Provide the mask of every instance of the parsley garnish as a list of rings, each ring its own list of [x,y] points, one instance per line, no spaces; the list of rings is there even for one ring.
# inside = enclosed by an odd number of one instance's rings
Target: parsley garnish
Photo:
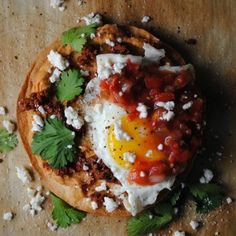
[[[47,160],[50,165],[55,168],[60,168],[64,167],[69,163],[74,161],[75,155],[75,147],[74,142],[75,134],[71,130],[67,129],[61,120],[55,118],[53,119],[48,119],[45,121],[45,125],[42,131],[35,133],[32,143],[32,149],[33,153],[41,156],[43,160]]]
[[[90,25],[77,28],[73,28],[69,30],[64,32],[62,35],[61,40],[64,45],[68,44],[71,45],[72,48],[78,52],[80,52],[87,41],[87,37],[96,32],[96,24],[90,24]]]
[[[135,217],[132,217],[128,222],[128,232],[129,236],[134,236],[143,235],[152,232],[154,232],[165,226],[172,220],[173,216],[173,209],[170,203],[159,203],[154,209],[146,211],[142,213]]]
[[[74,69],[71,69],[73,70],[63,71],[57,87],[56,94],[58,100],[62,102],[71,100],[77,96],[81,94],[82,90],[81,86],[82,86],[84,82],[84,78],[83,78],[78,70]]]
[[[18,143],[18,142],[17,138],[15,134],[10,134],[6,129],[2,128],[0,128],[0,153],[7,153],[11,151],[11,150],[15,148]]]
[[[216,184],[195,184],[190,186],[190,192],[193,196],[196,203],[197,208],[197,212],[204,213],[214,209],[220,206],[224,197],[220,186]]]
[[[54,207],[52,213],[52,217],[60,227],[65,228],[71,225],[72,224],[76,224],[81,222],[82,220],[86,215],[86,213],[78,210],[72,207],[62,200],[55,195],[51,193],[51,197]]]

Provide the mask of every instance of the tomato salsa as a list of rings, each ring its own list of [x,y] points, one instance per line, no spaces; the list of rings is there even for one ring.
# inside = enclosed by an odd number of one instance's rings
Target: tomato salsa
[[[194,74],[191,68],[180,69],[175,71],[167,69],[156,64],[152,64],[144,66],[134,64],[128,61],[126,67],[123,69],[121,74],[115,74],[106,79],[100,80],[100,94],[103,98],[111,101],[121,106],[127,111],[130,122],[139,116],[137,109],[138,104],[141,103],[148,107],[148,117],[152,131],[161,137],[162,142],[155,145],[161,145],[161,150],[165,155],[164,160],[147,161],[143,158],[135,162],[130,169],[129,176],[129,181],[142,185],[152,185],[161,182],[168,176],[174,176],[183,171],[191,157],[195,154],[201,143],[203,114],[203,110],[204,102],[194,81]]]

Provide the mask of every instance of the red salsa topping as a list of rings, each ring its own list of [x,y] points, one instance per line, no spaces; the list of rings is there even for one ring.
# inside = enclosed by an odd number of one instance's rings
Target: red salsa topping
[[[195,154],[201,143],[203,112],[203,101],[194,82],[194,75],[192,70],[188,68],[174,72],[160,68],[157,64],[153,64],[144,66],[134,64],[128,61],[126,67],[123,69],[121,74],[115,74],[106,79],[100,80],[100,94],[103,98],[111,101],[124,108],[128,112],[129,120],[134,120],[139,116],[139,112],[136,110],[139,103],[145,104],[148,108],[148,117],[152,131],[159,135],[162,142],[156,145],[162,145],[161,151],[165,154],[165,158],[161,160],[151,161],[145,161],[145,157],[140,160],[136,160],[132,166],[129,173],[129,181],[142,185],[150,185],[158,183],[162,181],[168,176],[176,175],[184,169],[189,159]]]

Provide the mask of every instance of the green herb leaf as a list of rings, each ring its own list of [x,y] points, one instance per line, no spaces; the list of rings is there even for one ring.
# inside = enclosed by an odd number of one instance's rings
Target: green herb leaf
[[[78,39],[74,39],[71,44],[71,45],[75,50],[79,52],[80,51],[81,51],[86,42],[86,39],[84,38],[76,38]]]
[[[195,184],[190,186],[190,192],[193,196],[196,203],[197,208],[197,212],[203,213],[214,209],[220,206],[224,197],[222,192],[222,188],[219,185],[215,184]]]
[[[7,153],[11,151],[11,150],[15,148],[18,143],[18,142],[17,138],[15,134],[10,134],[6,129],[2,128],[0,128],[0,153]]]
[[[65,228],[71,225],[72,224],[76,224],[81,222],[82,220],[86,215],[86,213],[78,210],[72,207],[62,200],[55,195],[51,193],[51,197],[54,207],[52,213],[52,217],[60,227]]]
[[[132,217],[128,222],[128,232],[129,236],[134,236],[143,235],[152,232],[154,232],[165,226],[172,220],[173,216],[173,211],[172,206],[168,203],[159,203],[157,207],[154,208],[154,213],[150,210],[142,213],[135,217]]]
[[[35,133],[32,143],[32,149],[33,153],[41,156],[43,160],[47,160],[50,165],[55,168],[60,168],[64,167],[69,163],[74,161],[75,155],[75,149],[74,140],[75,134],[71,130],[67,129],[61,120],[55,118],[53,119],[48,119],[45,121],[45,125],[42,131]]]
[[[65,31],[62,35],[61,40],[64,45],[68,44],[78,52],[80,52],[87,41],[87,39],[86,38],[91,35],[91,34],[96,32],[96,29],[97,25],[95,24],[90,24],[90,25],[77,28],[73,28],[67,31]]]
[[[62,102],[71,100],[77,96],[81,94],[82,90],[81,86],[82,86],[84,82],[84,78],[83,78],[78,70],[74,69],[71,69],[73,70],[63,71],[57,87],[56,94],[58,100]]]
[[[172,193],[174,194],[170,197],[170,201],[172,206],[176,206],[176,205],[180,199],[182,191],[181,193],[181,190],[177,190],[179,191]]]

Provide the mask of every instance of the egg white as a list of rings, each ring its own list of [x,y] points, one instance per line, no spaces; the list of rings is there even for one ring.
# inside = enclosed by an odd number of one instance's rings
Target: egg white
[[[107,126],[111,126],[114,122],[114,121],[118,120],[123,116],[127,114],[125,110],[121,107],[111,102],[100,99],[99,94],[99,78],[93,78],[88,84],[86,88],[83,100],[83,104],[85,116],[85,120],[87,121],[88,127],[89,136],[95,153],[104,163],[112,172],[115,177],[121,182],[121,186],[117,186],[113,191],[113,193],[122,199],[125,207],[132,215],[136,215],[139,212],[143,210],[145,206],[152,204],[156,201],[158,194],[164,189],[171,189],[172,186],[175,180],[175,177],[169,177],[164,181],[160,183],[150,186],[143,186],[135,184],[130,184],[128,181],[128,175],[129,169],[121,167],[113,158],[107,146],[108,132]],[[129,197],[125,197],[124,192],[127,192],[128,196]]]

